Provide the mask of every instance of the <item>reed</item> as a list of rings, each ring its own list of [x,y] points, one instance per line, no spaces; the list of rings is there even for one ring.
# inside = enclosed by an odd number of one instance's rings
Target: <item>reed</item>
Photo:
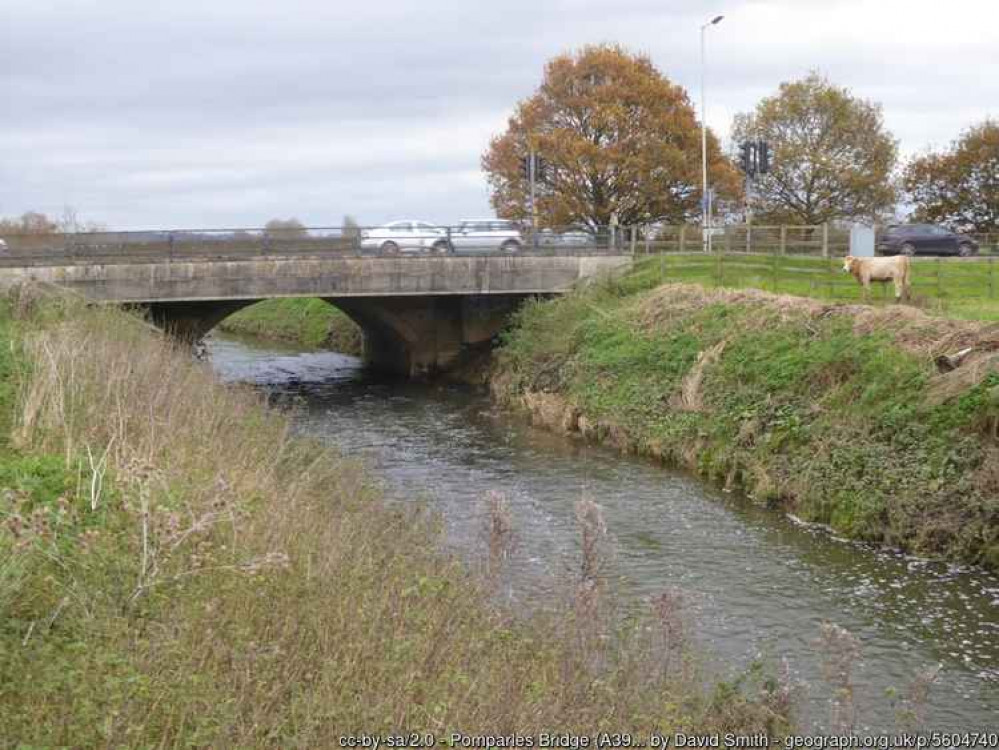
[[[5,350],[11,352],[11,435],[0,468],[0,625],[0,736],[22,746],[98,746],[331,747],[342,733],[485,731],[492,733],[559,731],[785,730],[784,718],[756,693],[728,692],[723,702],[700,681],[670,679],[650,667],[637,626],[608,623],[598,664],[579,648],[579,618],[571,611],[527,613],[504,610],[466,566],[443,551],[438,520],[419,508],[385,504],[362,465],[317,443],[291,437],[287,417],[267,408],[261,395],[245,387],[224,387],[184,350],[124,313],[45,302],[16,321],[0,310]],[[498,499],[493,504],[490,556],[499,559],[510,549],[513,521]],[[583,521],[593,530],[600,525],[589,510]]]

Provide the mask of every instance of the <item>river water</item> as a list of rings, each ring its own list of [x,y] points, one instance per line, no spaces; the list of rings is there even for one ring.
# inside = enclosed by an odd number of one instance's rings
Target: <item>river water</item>
[[[364,459],[383,483],[387,496],[401,502],[425,501],[442,514],[449,543],[472,558],[480,555],[489,492],[502,493],[512,510],[517,542],[504,593],[515,604],[546,606],[578,569],[579,535],[574,513],[575,501],[588,496],[602,507],[612,548],[612,567],[621,599],[636,604],[667,589],[681,591],[684,610],[715,671],[724,676],[736,675],[760,655],[772,665],[784,657],[798,683],[802,721],[816,731],[827,726],[831,690],[822,679],[822,654],[816,643],[822,622],[834,622],[859,637],[863,653],[853,672],[859,730],[892,731],[898,727],[890,690],[905,694],[919,670],[942,665],[926,706],[926,729],[947,730],[999,729],[999,577],[981,571],[912,558],[855,544],[766,510],[684,474],[537,430],[493,408],[486,395],[464,387],[380,382],[366,378],[357,359],[330,352],[308,352],[250,340],[216,335],[207,343],[210,359],[223,380],[251,382],[271,392],[277,402],[291,404],[297,429]]]

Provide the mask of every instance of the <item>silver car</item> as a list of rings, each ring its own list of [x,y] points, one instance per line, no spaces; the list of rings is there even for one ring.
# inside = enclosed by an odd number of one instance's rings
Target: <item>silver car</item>
[[[537,244],[541,247],[585,248],[596,245],[596,239],[593,234],[575,226],[570,228],[558,230],[548,229],[541,229],[537,236]]]
[[[520,250],[523,245],[523,240],[520,230],[515,222],[497,219],[465,219],[460,222],[458,227],[451,231],[451,243],[455,252],[477,252],[492,251],[515,252]]]
[[[445,229],[427,222],[414,220],[400,220],[369,230],[363,230],[361,234],[361,248],[365,250],[376,250],[382,254],[395,254],[401,252],[446,252],[448,247]]]

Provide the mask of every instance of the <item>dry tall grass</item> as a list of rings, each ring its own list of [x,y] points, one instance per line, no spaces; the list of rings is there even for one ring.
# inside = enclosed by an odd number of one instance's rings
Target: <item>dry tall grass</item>
[[[218,385],[209,370],[140,322],[117,312],[77,308],[24,321],[24,367],[14,439],[22,455],[59,455],[75,481],[53,532],[18,545],[0,531],[0,615],[6,616],[0,671],[0,733],[26,745],[117,746],[336,747],[338,733],[415,730],[487,732],[705,730],[781,731],[784,723],[766,695],[724,690],[706,693],[701,681],[650,665],[641,646],[648,628],[640,623],[607,625],[604,639],[580,638],[575,615],[516,617],[491,605],[486,592],[458,563],[441,552],[434,518],[380,503],[361,466],[313,443],[290,438],[287,419],[267,409],[258,393]],[[493,532],[497,559],[508,548],[509,520]],[[591,541],[600,524],[596,509],[580,510]],[[597,568],[584,566],[584,583],[596,589]]]

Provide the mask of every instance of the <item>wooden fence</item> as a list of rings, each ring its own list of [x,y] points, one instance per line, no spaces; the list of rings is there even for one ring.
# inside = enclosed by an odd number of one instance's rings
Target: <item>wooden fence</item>
[[[637,254],[634,274],[649,285],[674,281],[699,283],[713,286],[750,287],[776,292],[831,299],[861,299],[862,291],[856,281],[844,271],[841,258],[772,253],[745,253],[661,252],[649,255]],[[918,257],[913,259],[911,280],[913,294],[918,297],[951,302],[999,300],[999,259],[995,255],[975,258]],[[890,286],[875,284],[873,290],[875,299],[894,295]]]
[[[741,224],[714,227],[711,232],[712,251],[729,254],[738,252],[801,256],[830,257],[842,257],[849,253],[849,229],[832,224],[812,225],[752,225]],[[638,255],[647,254],[700,251],[704,246],[702,226],[689,224],[634,228],[623,230],[623,237],[631,243],[633,252]],[[981,254],[999,254],[999,232],[985,234],[969,235],[979,243]]]

